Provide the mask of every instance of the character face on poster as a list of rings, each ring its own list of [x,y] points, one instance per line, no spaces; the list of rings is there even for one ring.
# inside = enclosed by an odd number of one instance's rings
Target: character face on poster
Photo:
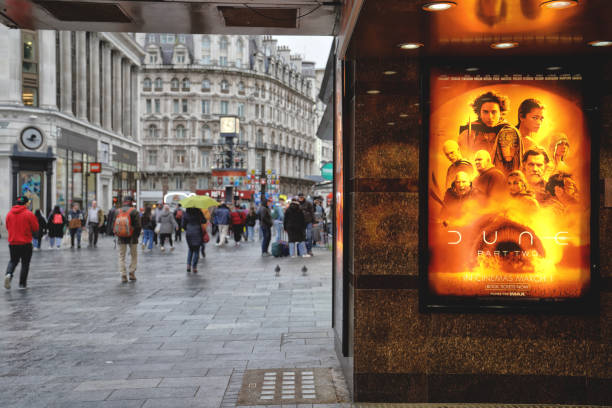
[[[590,173],[591,143],[582,109],[581,75],[520,74],[504,75],[491,72],[466,75],[462,73],[431,70],[431,100],[428,166],[428,236],[429,262],[427,266],[428,291],[437,297],[500,299],[504,301],[544,299],[576,299],[584,297],[590,286]]]

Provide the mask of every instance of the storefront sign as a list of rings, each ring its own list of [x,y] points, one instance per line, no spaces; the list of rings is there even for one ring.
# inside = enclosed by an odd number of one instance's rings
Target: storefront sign
[[[100,173],[101,171],[101,163],[89,163],[89,172],[92,173]]]
[[[74,172],[72,173],[82,173],[83,167],[83,163],[81,162],[74,162],[72,167],[73,167],[72,171]]]
[[[481,307],[552,305],[585,303],[591,292],[591,141],[583,111],[582,76],[573,72],[564,77],[541,73],[504,73],[480,70],[477,74],[433,69],[430,74],[431,102],[427,161],[427,230],[422,252],[429,254],[420,271],[426,276],[426,306],[446,306],[467,305]]]

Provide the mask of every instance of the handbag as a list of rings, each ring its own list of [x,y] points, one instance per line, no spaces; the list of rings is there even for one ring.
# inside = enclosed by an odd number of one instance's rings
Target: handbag
[[[206,224],[201,224],[202,231],[203,237],[203,241],[204,243],[208,243],[210,240],[210,239],[209,235],[207,231]]]
[[[161,223],[158,223],[155,227],[154,232],[155,234],[159,234],[160,232],[161,227]]]

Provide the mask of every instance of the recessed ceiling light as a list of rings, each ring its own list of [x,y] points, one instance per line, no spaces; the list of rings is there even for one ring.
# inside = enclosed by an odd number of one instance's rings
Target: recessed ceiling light
[[[406,50],[410,50],[417,49],[423,46],[423,44],[421,43],[402,43],[397,46],[400,48]]]
[[[492,45],[489,46],[494,49],[507,49],[514,48],[518,46],[518,43],[516,42],[498,42],[490,44]]]
[[[407,118],[409,115],[405,113],[403,113],[398,116],[401,118]]]
[[[563,9],[571,7],[578,5],[578,1],[576,0],[548,0],[540,3],[540,7],[559,10],[559,9]]]
[[[469,67],[465,69],[465,71],[472,72],[478,71],[480,69],[476,67]]]
[[[394,126],[395,124],[395,122],[387,122],[387,125],[390,126]]]
[[[422,7],[422,9],[426,11],[431,11],[431,12],[448,10],[449,9],[455,6],[456,6],[456,2],[452,1],[434,1],[426,3]]]
[[[550,66],[546,68],[547,70],[552,71],[557,71],[562,69],[562,67],[560,66]]]
[[[370,89],[372,90],[367,90],[366,93],[372,95],[380,94],[381,92],[380,90],[374,89]]]
[[[588,43],[590,45],[596,47],[603,47],[612,46],[612,41],[605,41],[601,40],[599,41],[592,41]]]
[[[383,72],[384,75],[393,75],[397,74],[397,71],[392,70],[388,70]]]

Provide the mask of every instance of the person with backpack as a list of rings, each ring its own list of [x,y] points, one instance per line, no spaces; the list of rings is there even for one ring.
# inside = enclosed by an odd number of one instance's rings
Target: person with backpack
[[[179,203],[176,208],[174,212],[175,221],[179,227],[177,229],[175,233],[175,242],[182,242],[182,218],[184,214],[184,211],[180,203]]]
[[[130,195],[123,198],[123,206],[116,213],[113,225],[113,232],[117,239],[117,244],[119,248],[119,269],[122,283],[128,282],[128,278],[125,265],[127,248],[129,247],[131,261],[129,265],[129,281],[136,281],[135,273],[137,268],[138,256],[138,242],[141,229],[141,223],[140,216],[137,209],[133,208],[133,199]]]
[[[49,216],[47,221],[47,225],[50,244],[50,248],[52,249],[56,246],[58,250],[61,246],[61,241],[64,233],[64,229],[66,222],[65,218],[61,212],[60,207],[56,205]]]
[[[239,246],[239,242],[242,236],[242,232],[244,229],[244,225],[246,221],[246,216],[242,210],[237,206],[233,206],[232,210],[230,214],[232,229],[234,236],[235,242],[235,246]]]
[[[163,210],[155,221],[159,224],[160,251],[165,251],[164,245],[167,238],[170,245],[170,251],[173,251],[174,249],[172,237],[173,233],[179,228],[174,216],[170,211],[169,207],[166,203],[163,208]]]
[[[20,196],[6,217],[6,226],[8,233],[8,237],[10,257],[7,268],[5,278],[4,285],[7,290],[10,289],[14,271],[21,260],[21,267],[19,285],[21,289],[27,288],[27,278],[29,271],[29,266],[32,254],[32,233],[40,230],[36,216],[25,207],[29,199],[25,196]]]
[[[196,208],[187,208],[185,213],[182,218],[182,228],[184,228],[186,240],[188,246],[187,265],[187,272],[197,273],[197,266],[199,258],[199,252],[204,242],[204,231],[206,231],[206,227],[207,221],[202,211]]]
[[[41,248],[42,239],[46,232],[47,224],[45,219],[42,214],[40,209],[35,210],[35,215],[37,219],[39,227],[38,231],[33,233],[33,242],[32,240],[34,250],[40,250]]]
[[[72,203],[72,207],[68,214],[68,223],[70,234],[71,244],[71,248],[74,248],[75,235],[77,238],[77,243],[79,250],[81,247],[81,237],[82,229],[84,218],[83,214],[79,207],[79,203]]]

